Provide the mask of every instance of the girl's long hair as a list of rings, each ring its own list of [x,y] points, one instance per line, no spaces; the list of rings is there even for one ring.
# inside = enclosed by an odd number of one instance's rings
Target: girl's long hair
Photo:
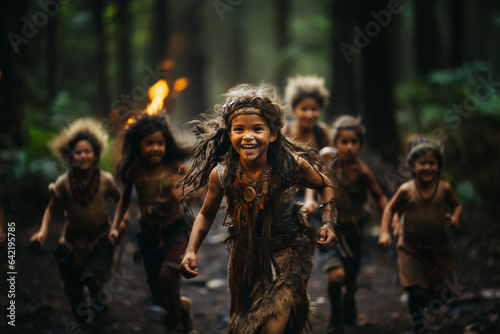
[[[134,164],[144,161],[141,151],[141,140],[146,136],[157,131],[161,131],[165,140],[166,147],[165,154],[162,161],[166,163],[176,160],[185,160],[189,155],[188,150],[179,145],[175,139],[173,134],[170,129],[166,114],[163,112],[153,115],[141,114],[137,119],[124,133],[124,142],[122,152],[122,157],[117,167],[117,177],[125,184],[127,172]]]
[[[240,84],[230,89],[227,93],[223,94],[226,98],[226,102],[223,106],[215,105],[215,116],[211,117],[203,114],[201,119],[187,123],[194,127],[194,131],[198,141],[192,156],[191,167],[187,174],[180,182],[183,192],[187,186],[192,186],[192,190],[183,195],[190,196],[207,184],[212,170],[218,163],[225,162],[228,167],[239,161],[239,156],[232,146],[229,136],[231,117],[235,111],[244,106],[252,106],[261,109],[261,115],[266,121],[271,131],[277,133],[277,139],[269,144],[267,157],[269,163],[274,165],[272,178],[279,181],[273,183],[277,185],[290,185],[300,180],[294,173],[297,166],[296,156],[303,157],[314,169],[325,173],[326,169],[321,159],[316,151],[307,147],[289,141],[281,132],[284,125],[284,110],[280,103],[280,99],[274,87],[263,83],[258,86],[246,84]]]

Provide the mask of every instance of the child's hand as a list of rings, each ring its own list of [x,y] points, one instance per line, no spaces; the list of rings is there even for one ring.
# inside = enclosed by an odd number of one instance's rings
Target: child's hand
[[[445,216],[448,220],[449,221],[449,225],[450,227],[458,229],[460,226],[458,218],[457,219],[454,215],[448,214],[445,215]]]
[[[120,224],[119,227],[119,233],[120,235],[125,234],[128,230],[128,229],[130,222],[128,219],[123,219]]]
[[[312,217],[315,213],[318,207],[318,203],[316,201],[312,200],[308,200],[307,202],[306,200],[303,206],[303,209],[306,211],[307,217]]]
[[[383,249],[384,249],[388,248],[391,244],[392,242],[391,237],[389,232],[381,232],[379,238],[378,245]]]
[[[39,243],[41,247],[42,246],[43,246],[47,236],[47,232],[42,231],[38,231],[40,232],[35,233],[31,236],[30,241],[32,243]]]
[[[197,276],[199,272],[197,265],[197,258],[195,254],[191,252],[187,252],[184,257],[184,258],[181,263],[179,269],[181,273],[184,277],[188,279],[193,278]]]
[[[114,246],[119,243],[119,233],[118,229],[114,228],[112,228],[109,233],[108,236],[108,238],[111,244]]]
[[[338,239],[333,229],[330,225],[326,224],[324,224],[321,229],[320,232],[320,238],[317,242],[317,245],[320,251],[325,252],[327,252],[333,249],[335,245],[338,241]]]

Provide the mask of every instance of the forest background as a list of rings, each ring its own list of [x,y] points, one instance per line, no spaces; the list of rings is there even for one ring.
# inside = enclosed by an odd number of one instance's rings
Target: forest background
[[[19,305],[35,305],[42,324],[47,318],[43,307],[59,300],[61,310],[68,307],[52,276],[50,254],[27,251],[28,236],[37,229],[49,199],[48,184],[68,168],[55,160],[47,145],[63,126],[81,117],[90,115],[98,119],[110,132],[110,149],[99,164],[104,170],[113,171],[120,156],[120,135],[127,119],[145,108],[149,101],[146,90],[158,80],[167,80],[170,90],[165,102],[176,131],[188,141],[192,139],[189,129],[180,130],[186,122],[213,108],[222,93],[235,84],[269,82],[283,92],[289,76],[314,74],[324,77],[332,97],[320,118],[329,125],[341,114],[360,115],[367,129],[367,144],[360,155],[371,167],[384,191],[390,196],[410,175],[404,160],[405,139],[412,134],[426,134],[445,146],[444,178],[450,182],[464,206],[461,230],[455,246],[460,249],[458,267],[471,291],[479,293],[483,286],[495,287],[497,304],[500,295],[498,263],[500,256],[500,141],[500,0],[346,0],[316,1],[294,0],[87,0],[0,0],[0,192],[6,222],[17,221],[17,255],[22,269],[45,268],[45,274],[19,276]],[[4,298],[7,287],[2,282],[0,292]],[[387,286],[386,276],[380,278],[380,286]],[[145,296],[140,295],[132,303],[141,303]],[[363,303],[380,309],[381,303]],[[32,322],[31,315],[25,317],[25,325]],[[382,267],[377,263],[374,270],[379,273]]]
[[[47,144],[62,126],[82,116],[91,115],[101,120],[115,139],[130,114],[142,110],[149,101],[145,91],[158,80],[164,79],[169,83],[170,93],[165,104],[177,128],[213,108],[219,95],[235,84],[267,82],[274,84],[283,92],[287,77],[299,74],[316,74],[324,77],[331,94],[330,102],[322,114],[322,120],[330,124],[341,114],[361,115],[367,128],[367,146],[364,154],[377,170],[377,178],[387,193],[391,194],[409,175],[404,163],[404,139],[411,134],[427,134],[445,146],[445,178],[452,183],[465,207],[465,215],[475,213],[486,227],[500,216],[497,201],[500,197],[500,61],[500,1],[488,0],[349,1],[223,0],[168,1],[164,0],[70,0],[23,0],[19,1],[1,1],[0,16],[2,42],[0,48],[0,177],[2,200],[7,212],[39,210],[48,202],[47,184],[65,169],[49,152]],[[112,171],[120,150],[114,150],[101,161],[102,168]]]

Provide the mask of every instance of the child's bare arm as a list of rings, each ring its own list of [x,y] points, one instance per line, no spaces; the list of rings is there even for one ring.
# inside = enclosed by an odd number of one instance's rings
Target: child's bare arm
[[[112,245],[114,245],[118,242],[119,238],[119,228],[120,224],[129,208],[131,195],[133,186],[133,180],[132,176],[129,172],[125,181],[125,186],[122,194],[117,204],[113,221],[108,237]]]
[[[218,179],[217,171],[213,169],[210,175],[208,192],[200,212],[196,218],[193,225],[185,255],[179,269],[182,275],[187,278],[192,278],[197,276],[198,274],[197,260],[196,253],[209,231],[219,208],[223,195],[223,190]]]
[[[306,187],[316,189],[321,195],[321,202],[330,202],[335,200],[335,195],[333,185],[331,181],[328,177],[317,171],[305,160],[301,158],[297,158],[298,167],[298,171],[302,177],[300,183]],[[319,249],[330,249],[338,240],[334,228],[337,224],[336,219],[336,207],[331,208],[330,205],[326,205],[323,211],[324,217],[322,217],[323,223],[320,233],[320,238],[318,242]]]
[[[462,206],[458,198],[454,192],[451,186],[448,182],[446,182],[445,187],[445,199],[448,205],[450,205],[453,210],[453,214],[447,214],[446,217],[448,218],[450,226],[455,228],[459,228],[460,226],[459,220],[462,210]]]
[[[307,188],[305,188],[304,205],[304,209],[305,209],[308,216],[309,217],[313,216],[318,207],[318,204],[315,197],[316,193],[313,189]]]
[[[38,232],[34,233],[30,238],[30,242],[34,243],[38,242],[42,246],[43,246],[47,236],[48,232],[48,227],[52,219],[53,214],[60,204],[59,200],[53,196],[50,201],[44,213],[41,226]]]
[[[367,181],[368,188],[371,194],[376,201],[381,211],[384,211],[388,203],[388,199],[387,198],[376,181],[374,176],[369,167],[363,164],[362,169],[363,176]]]
[[[385,248],[389,247],[392,242],[390,233],[389,232],[389,227],[392,219],[395,213],[399,212],[402,207],[403,207],[407,197],[406,193],[407,191],[404,185],[399,188],[399,189],[384,209],[382,217],[380,234],[378,243],[381,248]]]

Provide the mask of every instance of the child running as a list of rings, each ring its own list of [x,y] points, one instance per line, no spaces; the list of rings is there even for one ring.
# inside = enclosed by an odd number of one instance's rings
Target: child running
[[[338,217],[338,222],[340,226],[340,240],[337,248],[327,253],[320,253],[320,264],[327,274],[327,290],[331,305],[331,314],[326,333],[343,333],[342,324],[355,325],[357,314],[355,295],[357,288],[357,276],[360,270],[362,247],[362,230],[369,217],[368,213],[365,209],[369,191],[383,212],[388,201],[376,181],[369,167],[357,156],[365,141],[365,129],[360,119],[345,115],[339,117],[333,126],[333,148],[325,148],[320,152],[323,159],[329,162],[333,162],[332,167],[338,181],[338,197],[337,201]],[[345,292],[342,297],[342,289],[345,285]]]
[[[243,84],[234,87],[225,94],[227,101],[222,107],[216,106],[217,117],[213,120],[195,122],[200,141],[194,152],[192,168],[181,182],[184,187],[192,185],[194,192],[208,183],[209,189],[202,208],[194,223],[186,253],[180,267],[181,273],[187,278],[195,277],[199,272],[196,253],[212,225],[223,196],[227,199],[228,207],[227,212],[232,221],[228,222],[230,246],[230,261],[228,267],[228,279],[231,296],[230,320],[228,333],[238,334],[261,333],[300,333],[310,325],[310,311],[306,288],[312,267],[310,228],[299,206],[293,199],[300,185],[317,189],[326,203],[321,206],[323,225],[317,245],[326,250],[335,243],[336,211],[334,201],[334,191],[331,181],[313,166],[323,166],[320,158],[314,153],[304,151],[287,140],[280,131],[283,126],[283,109],[278,103],[276,90],[262,83],[259,87]]]
[[[31,242],[38,243],[43,246],[48,233],[48,227],[54,213],[61,208],[65,210],[66,219],[59,246],[54,253],[57,260],[64,285],[64,289],[70,301],[72,310],[79,322],[86,323],[99,324],[95,320],[99,320],[105,307],[99,302],[103,298],[96,298],[98,292],[102,290],[104,282],[109,276],[112,264],[113,248],[107,238],[110,228],[106,199],[111,198],[117,202],[120,198],[120,193],[111,174],[97,168],[96,165],[106,149],[108,135],[97,121],[90,118],[84,118],[76,121],[63,130],[50,144],[58,159],[71,167],[70,171],[63,174],[55,182],[49,185],[49,190],[52,196],[49,204],[44,214],[40,230],[31,236]],[[84,289],[88,289],[91,298],[94,302],[91,308],[84,299]]]
[[[329,96],[329,92],[324,85],[324,79],[314,75],[304,76],[298,76],[288,79],[288,84],[285,91],[287,105],[291,107],[294,116],[296,120],[286,123],[283,131],[286,137],[296,142],[307,146],[318,151],[325,147],[330,146],[330,133],[327,125],[319,120],[323,107],[327,105]],[[315,191],[305,192],[302,187],[296,196],[296,200],[304,201],[304,208],[309,218],[309,222],[316,228],[318,218],[314,216],[318,207]]]
[[[147,282],[150,288],[154,302],[166,308],[165,327],[167,333],[195,333],[193,320],[190,311],[192,301],[180,295],[179,266],[186,248],[189,231],[180,202],[180,194],[176,186],[180,178],[180,170],[184,160],[188,155],[187,151],[178,145],[169,127],[164,111],[151,115],[144,113],[132,122],[126,130],[122,158],[117,167],[117,173],[124,185],[123,195],[118,204],[109,238],[112,244],[116,244],[119,236],[118,225],[129,206],[133,186],[136,190],[141,217],[139,222],[141,231],[137,236],[142,257],[147,274]]]
[[[452,228],[458,228],[462,207],[452,188],[448,182],[440,179],[443,166],[443,157],[439,144],[425,137],[419,136],[412,140],[408,147],[407,160],[414,178],[400,186],[383,213],[379,243],[380,247],[387,248],[391,243],[391,237],[389,231],[389,226],[392,215],[399,212],[402,216],[400,227],[395,229],[395,235],[398,239],[397,248],[400,280],[405,288],[409,295],[409,306],[411,323],[416,331],[421,333],[426,331],[426,324],[423,318],[423,311],[427,305],[436,294],[441,295],[445,288],[451,289],[454,285],[454,278],[451,243],[446,231],[446,221]],[[448,206],[452,209],[452,214],[447,213]]]

